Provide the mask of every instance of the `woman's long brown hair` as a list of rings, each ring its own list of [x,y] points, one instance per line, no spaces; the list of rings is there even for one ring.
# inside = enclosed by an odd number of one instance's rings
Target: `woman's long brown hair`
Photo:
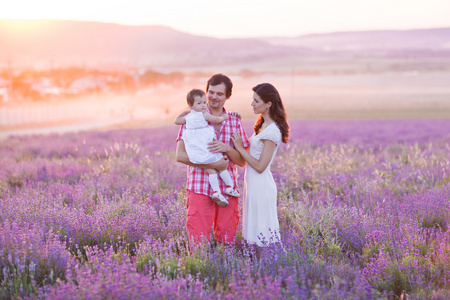
[[[282,142],[286,144],[289,139],[289,126],[287,122],[287,118],[285,110],[280,96],[278,91],[272,84],[268,83],[262,83],[252,88],[252,90],[266,103],[271,102],[272,104],[269,109],[269,113],[271,118],[275,121],[279,128],[281,132],[282,136]],[[254,126],[254,130],[255,134],[259,133],[264,122],[265,122],[264,118],[260,115],[257,120]]]

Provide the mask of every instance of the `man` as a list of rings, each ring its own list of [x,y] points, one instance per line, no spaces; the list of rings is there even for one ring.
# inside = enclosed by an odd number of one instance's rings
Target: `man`
[[[186,226],[191,244],[195,244],[203,239],[209,240],[212,226],[215,238],[218,242],[233,243],[235,239],[239,217],[238,198],[225,195],[225,184],[220,180],[220,188],[230,204],[225,207],[218,206],[212,199],[213,191],[209,183],[209,174],[203,169],[220,169],[226,167],[237,187],[237,172],[236,165],[243,167],[245,162],[239,153],[232,147],[231,135],[236,132],[240,134],[245,148],[249,148],[249,142],[239,118],[229,115],[228,119],[219,124],[213,124],[216,134],[216,140],[210,143],[208,149],[214,153],[224,153],[224,158],[214,164],[203,165],[193,164],[189,160],[182,137],[183,133],[186,129],[184,124],[180,129],[177,140],[176,160],[188,166],[188,170],[186,186],[187,205],[187,217]],[[216,116],[221,116],[226,113],[223,105],[231,97],[233,84],[230,79],[222,74],[215,74],[208,80],[206,88],[209,114]]]

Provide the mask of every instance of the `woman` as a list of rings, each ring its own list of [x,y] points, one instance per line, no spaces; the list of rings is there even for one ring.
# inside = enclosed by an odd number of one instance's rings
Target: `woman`
[[[282,142],[287,143],[289,136],[289,127],[287,123],[285,110],[279,94],[275,87],[268,83],[262,83],[253,88],[254,91],[252,105],[254,113],[259,115],[254,127],[254,133],[250,140],[250,148],[249,153],[244,149],[240,134],[234,133],[231,138],[236,149],[247,162],[245,173],[244,190],[243,236],[249,243],[263,246],[269,243],[280,241],[279,228],[279,224],[277,214],[277,189],[270,168],[272,162],[281,143]]]

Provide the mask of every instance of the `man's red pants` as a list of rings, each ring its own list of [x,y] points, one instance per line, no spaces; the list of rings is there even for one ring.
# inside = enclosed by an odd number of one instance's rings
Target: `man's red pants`
[[[208,196],[201,194],[196,194],[187,189],[186,193],[187,197],[186,207],[187,205],[187,217],[186,226],[190,239],[190,244],[195,244],[203,239],[210,240],[211,229],[213,225],[215,240],[226,243],[234,243],[239,219],[238,198],[234,197],[228,199],[229,205],[225,207],[220,207]]]

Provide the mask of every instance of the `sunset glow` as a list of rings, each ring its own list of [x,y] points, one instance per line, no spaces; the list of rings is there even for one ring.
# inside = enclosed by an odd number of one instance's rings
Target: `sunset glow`
[[[221,37],[280,36],[295,36],[304,34],[341,31],[353,31],[387,29],[409,29],[443,27],[450,27],[450,2],[441,0],[414,0],[394,3],[388,0],[351,0],[343,2],[328,0],[307,1],[303,0],[294,1],[290,0],[272,1],[265,0],[255,1],[229,0],[226,4],[204,0],[182,1],[133,1],[117,0],[107,1],[103,0],[93,1],[82,0],[78,1],[68,1],[46,0],[41,1],[17,0],[0,9],[0,19],[59,19],[107,22],[131,25],[163,25],[194,34]]]
[[[35,22],[24,22],[21,20],[9,20],[7,21],[8,25],[8,29],[11,33],[16,34],[25,34],[32,30],[34,32],[47,25],[45,21],[36,20]],[[0,22],[2,21],[1,19]]]

